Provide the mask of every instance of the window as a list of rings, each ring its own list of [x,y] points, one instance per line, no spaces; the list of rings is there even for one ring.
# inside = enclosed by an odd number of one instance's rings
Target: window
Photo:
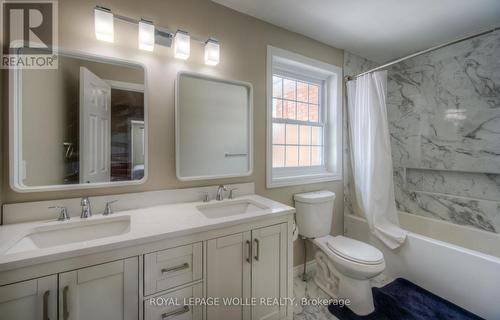
[[[304,168],[321,166],[324,162],[323,155],[324,118],[322,114],[321,88],[322,82],[315,82],[300,79],[296,76],[287,76],[279,73],[273,74],[272,105],[272,168]]]
[[[280,49],[268,47],[268,130],[267,187],[275,187],[340,179],[341,121],[340,79],[341,69]]]

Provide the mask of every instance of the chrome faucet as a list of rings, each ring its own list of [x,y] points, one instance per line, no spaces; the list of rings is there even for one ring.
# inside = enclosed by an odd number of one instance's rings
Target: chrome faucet
[[[90,201],[88,197],[83,197],[81,200],[81,208],[82,206],[81,214],[80,218],[88,218],[92,216],[92,210]]]
[[[106,203],[105,208],[103,214],[104,215],[109,215],[113,213],[113,208],[112,210],[111,204],[112,204],[118,201],[119,200],[112,200],[114,201],[110,201]]]
[[[70,216],[68,215],[68,211],[66,207],[62,206],[50,206],[47,208],[51,209],[55,208],[60,210],[60,212],[59,216],[57,220],[60,221],[65,221],[70,220]]]
[[[216,195],[216,199],[217,201],[221,201],[224,200],[224,196],[223,192],[228,190],[227,189],[224,185],[219,185],[217,191]]]

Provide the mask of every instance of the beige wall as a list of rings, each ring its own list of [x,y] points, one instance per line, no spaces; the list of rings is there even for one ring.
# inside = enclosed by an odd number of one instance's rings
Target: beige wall
[[[216,68],[203,65],[203,48],[199,43],[191,42],[191,57],[186,61],[173,59],[173,49],[157,47],[154,53],[144,52],[137,49],[137,26],[115,21],[115,44],[110,44],[97,41],[94,36],[93,9],[96,1],[66,0],[59,2],[59,42],[62,47],[141,62],[147,69],[149,119],[149,168],[151,175],[144,185],[79,191],[32,193],[17,193],[11,190],[7,179],[3,179],[4,203],[86,195],[97,195],[171,188],[211,185],[222,183],[247,182],[255,181],[256,193],[293,206],[293,193],[327,188],[337,194],[334,222],[334,233],[341,233],[343,228],[343,190],[341,181],[266,190],[265,181],[266,129],[266,47],[270,45],[288,50],[338,66],[343,65],[343,51],[241,14],[206,0],[182,0],[174,1],[158,0],[140,1],[128,0],[100,1],[100,5],[109,7],[118,14],[138,18],[142,16],[151,19],[158,25],[173,29],[182,29],[202,38],[215,37],[221,42],[221,62]],[[255,169],[252,176],[243,178],[189,182],[180,182],[175,177],[174,110],[174,82],[177,72],[182,70],[199,72],[252,83],[254,87],[254,159]],[[301,243],[295,246],[295,265],[302,261]],[[4,147],[4,161],[8,160],[8,153]],[[8,175],[8,166],[4,166],[4,178]]]

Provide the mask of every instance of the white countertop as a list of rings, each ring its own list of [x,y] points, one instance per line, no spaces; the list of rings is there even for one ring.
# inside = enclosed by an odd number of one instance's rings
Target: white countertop
[[[223,202],[234,202],[246,199],[251,200],[268,207],[268,209],[217,218],[208,218],[197,209],[197,206],[208,204],[201,202],[194,202],[163,205],[125,211],[116,212],[109,216],[95,215],[87,219],[74,218],[65,222],[50,220],[15,224],[0,226],[0,272],[21,267],[64,259],[87,254],[91,254],[172,238],[244,223],[260,219],[275,217],[294,213],[296,209],[257,195],[246,195],[233,200],[224,200]],[[119,235],[79,242],[64,244],[46,248],[12,253],[8,253],[9,249],[26,236],[33,232],[35,228],[75,222],[83,220],[88,221],[102,219],[110,219],[121,216],[130,216],[130,228],[128,232]],[[210,204],[217,202],[212,200]]]

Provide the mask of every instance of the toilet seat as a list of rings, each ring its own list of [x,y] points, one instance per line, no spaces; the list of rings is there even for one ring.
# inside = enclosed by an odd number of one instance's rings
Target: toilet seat
[[[384,261],[384,257],[382,252],[376,248],[370,245],[354,239],[349,238],[342,236],[338,236],[334,237],[329,237],[326,242],[327,248],[337,255],[343,258],[357,263],[371,265],[376,265],[380,264]]]

